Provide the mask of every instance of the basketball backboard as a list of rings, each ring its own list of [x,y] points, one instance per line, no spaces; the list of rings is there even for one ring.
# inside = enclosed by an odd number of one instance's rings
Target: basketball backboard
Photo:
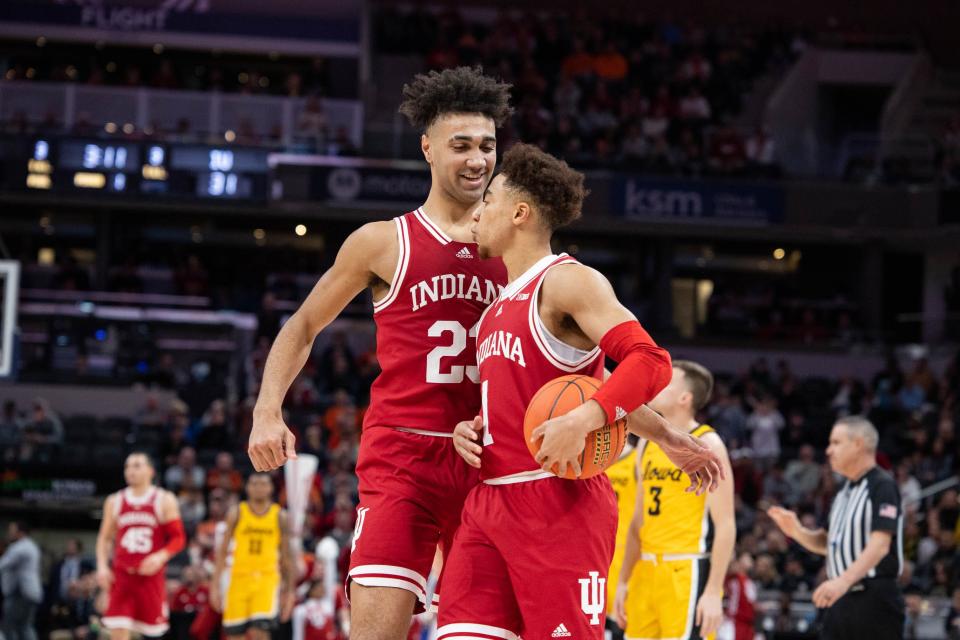
[[[0,301],[2,305],[0,309],[0,378],[9,378],[15,373],[15,330],[17,322],[17,305],[19,292],[20,266],[19,262],[13,261],[0,261]]]

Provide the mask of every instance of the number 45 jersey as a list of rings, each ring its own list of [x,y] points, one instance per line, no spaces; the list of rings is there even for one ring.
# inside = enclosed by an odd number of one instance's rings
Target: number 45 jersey
[[[450,434],[458,421],[473,419],[480,411],[479,374],[476,363],[476,324],[483,310],[498,297],[506,282],[506,269],[500,259],[480,260],[475,244],[454,241],[419,209],[394,219],[399,241],[399,259],[388,294],[374,305],[374,318],[377,330],[377,354],[382,372],[371,387],[371,401],[364,420],[364,429],[376,426],[398,427],[410,430]]]

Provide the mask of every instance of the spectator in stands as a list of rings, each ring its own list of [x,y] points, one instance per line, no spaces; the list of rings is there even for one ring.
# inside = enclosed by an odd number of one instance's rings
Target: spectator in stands
[[[627,60],[620,52],[616,43],[610,40],[605,46],[602,52],[596,54],[593,58],[593,70],[598,78],[605,81],[618,83],[623,81],[627,76],[629,69]]]
[[[161,446],[160,456],[164,465],[173,465],[184,447],[188,446],[188,431],[190,424],[189,410],[186,403],[176,398],[171,404],[166,427],[166,437]]]
[[[572,77],[564,76],[558,84],[553,93],[554,113],[557,118],[575,118],[579,115],[582,92],[579,86]]]
[[[773,557],[768,554],[762,554],[756,559],[755,568],[755,579],[760,588],[767,590],[776,590],[780,588],[781,580]]]
[[[191,254],[176,272],[175,277],[180,294],[187,296],[207,296],[209,292],[209,275],[197,256]]]
[[[188,565],[181,574],[181,585],[174,593],[171,599],[171,611],[196,612],[208,601],[209,593],[208,576],[201,565]]]
[[[214,451],[229,450],[233,448],[232,431],[228,423],[226,403],[221,399],[216,399],[210,405],[201,420],[201,429],[195,438],[195,447],[202,451]]]
[[[21,440],[22,420],[17,411],[15,400],[6,400],[3,404],[2,412],[0,412],[0,461],[9,462],[17,456],[18,451]]]
[[[138,428],[146,428],[151,429],[163,427],[167,420],[167,414],[161,407],[159,397],[154,393],[148,393],[145,399],[144,405],[135,413],[133,420],[133,424]]]
[[[310,583],[306,599],[294,608],[292,619],[292,626],[293,640],[339,640],[341,636],[336,627],[337,619],[335,608],[335,599],[327,596],[322,578]]]
[[[750,174],[759,177],[777,177],[780,172],[776,159],[774,140],[762,126],[758,126],[745,142],[745,150],[747,161],[747,169]]]
[[[207,519],[197,525],[196,532],[196,541],[205,557],[211,558],[215,549],[216,533],[217,526],[222,523],[232,503],[231,494],[220,488],[210,489],[207,513]]]
[[[200,523],[203,522],[206,516],[206,505],[204,500],[202,484],[194,485],[192,477],[186,476],[180,486],[178,493],[178,501],[182,520],[185,528],[189,534],[193,534]]]
[[[743,142],[739,134],[732,125],[724,125],[712,137],[710,146],[709,163],[714,172],[721,175],[736,175],[744,169],[746,157]]]
[[[41,583],[41,550],[30,536],[29,526],[20,520],[9,523],[8,532],[8,546],[0,558],[0,590],[3,596],[3,606],[0,630],[6,640],[38,640],[34,627],[37,608],[43,599],[43,589]]]
[[[313,95],[306,100],[297,120],[297,137],[307,143],[313,152],[321,154],[326,153],[326,143],[328,135],[328,123],[326,114],[318,97]]]
[[[806,500],[816,489],[820,481],[821,467],[815,460],[815,450],[812,445],[806,444],[799,449],[799,458],[789,461],[785,471],[785,479],[792,488],[797,499],[794,503]]]
[[[948,640],[960,640],[960,587],[955,587],[952,592],[950,609],[945,620],[945,632]]]
[[[780,440],[780,431],[785,427],[785,421],[782,415],[778,410],[776,401],[772,396],[764,395],[757,404],[756,408],[746,420],[746,427],[751,435],[751,447],[753,451],[755,464],[762,470],[770,467],[779,458],[781,449]]]
[[[739,396],[732,395],[728,384],[721,383],[716,386],[715,400],[707,409],[708,422],[716,429],[730,450],[739,448],[746,445],[747,441],[746,423],[747,417],[745,413]]]
[[[679,107],[679,115],[680,119],[696,124],[702,124],[710,120],[712,115],[711,107],[708,101],[702,94],[696,85],[692,85],[689,89],[685,97],[680,100]]]
[[[206,485],[207,489],[211,491],[218,488],[231,493],[240,493],[243,486],[243,478],[239,471],[235,468],[234,463],[233,455],[226,451],[222,451],[216,454],[215,462],[215,466],[208,471]]]
[[[20,461],[25,462],[49,463],[60,449],[64,438],[64,429],[59,417],[52,411],[48,402],[42,398],[35,398],[32,406],[33,410],[31,418],[25,422],[21,430]]]
[[[83,548],[82,541],[77,538],[69,538],[66,542],[63,556],[51,567],[47,584],[47,595],[50,602],[56,604],[63,604],[68,602],[69,598],[68,592],[71,584],[80,579],[81,576],[95,570],[95,564],[90,558],[83,555]]]
[[[582,38],[575,38],[573,42],[572,51],[563,59],[562,66],[563,75],[574,80],[582,80],[590,79],[595,72],[593,57],[587,52],[585,43]]]
[[[164,487],[178,494],[182,487],[203,487],[205,480],[205,474],[202,468],[196,464],[196,452],[191,446],[185,446],[179,452],[176,463],[167,469],[164,475]]]
[[[75,257],[67,252],[61,259],[56,273],[51,284],[54,289],[76,291],[87,291],[90,287],[90,283],[89,274],[87,270],[79,265]]]

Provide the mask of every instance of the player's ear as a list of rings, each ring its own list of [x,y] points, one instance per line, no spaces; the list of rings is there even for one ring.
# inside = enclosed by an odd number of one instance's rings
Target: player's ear
[[[692,392],[685,390],[680,393],[678,400],[681,404],[686,405],[692,405],[693,401],[693,396]]]
[[[428,135],[424,132],[421,136],[421,148],[424,155],[425,160],[428,164],[432,164],[432,155],[430,147],[430,141]]]
[[[527,202],[521,200],[516,203],[512,221],[515,226],[518,226],[531,218],[533,214],[531,207]]]

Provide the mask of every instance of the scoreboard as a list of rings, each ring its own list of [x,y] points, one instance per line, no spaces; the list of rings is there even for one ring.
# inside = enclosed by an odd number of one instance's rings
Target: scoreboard
[[[7,189],[77,194],[90,193],[182,199],[267,201],[268,157],[269,150],[229,146],[224,147],[148,141],[138,142],[48,137],[33,137],[25,150],[21,143],[7,149],[3,185]]]

